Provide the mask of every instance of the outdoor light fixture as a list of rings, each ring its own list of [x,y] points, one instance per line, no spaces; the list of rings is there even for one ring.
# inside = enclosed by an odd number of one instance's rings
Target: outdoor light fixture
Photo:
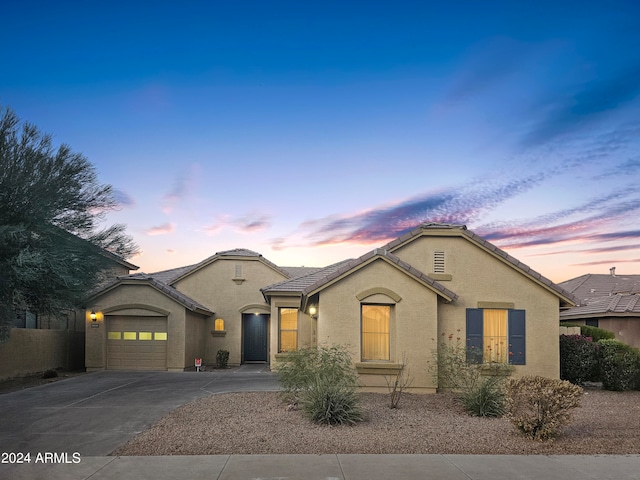
[[[317,306],[313,305],[312,304],[309,308],[309,314],[313,319],[317,318],[317,312],[318,314]]]
[[[97,315],[93,309],[90,313],[90,317],[93,322],[96,322],[97,320]]]

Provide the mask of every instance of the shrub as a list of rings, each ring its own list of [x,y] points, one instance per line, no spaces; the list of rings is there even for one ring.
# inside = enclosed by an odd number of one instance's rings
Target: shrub
[[[460,337],[456,337],[455,343],[453,334],[448,336],[448,342],[443,333],[443,340],[439,345],[436,362],[437,366],[436,376],[439,388],[450,389],[457,393],[467,413],[474,416],[491,417],[501,416],[504,412],[504,400],[503,385],[506,379],[511,373],[514,367],[510,365],[497,363],[483,364],[468,363],[466,359],[472,357],[467,355],[467,349]]]
[[[635,348],[616,340],[600,340],[599,345],[600,369],[604,388],[608,390],[622,391],[640,388],[640,352]]]
[[[598,345],[593,342],[591,338],[581,335],[560,335],[560,378],[575,384],[580,385],[586,381],[597,381],[599,378],[599,370]]]
[[[615,339],[615,335],[613,332],[600,328],[592,326],[586,325],[581,325],[581,335],[593,338],[592,339],[594,343],[604,339]]]
[[[338,346],[330,347],[307,348],[286,354],[278,370],[278,375],[283,395],[287,401],[301,403],[304,412],[309,418],[318,423],[331,424],[351,424],[362,420],[363,416],[357,391],[357,377],[349,353],[344,347]]]
[[[561,430],[571,419],[572,410],[580,406],[580,402],[583,392],[582,388],[567,381],[536,376],[526,376],[518,379],[510,379],[505,384],[506,407],[506,416],[516,428],[530,438],[541,441],[546,440],[558,434]]]
[[[341,383],[334,384],[326,377],[318,372],[313,378],[301,399],[302,410],[307,417],[315,423],[333,425],[352,425],[364,419],[364,412],[360,406],[358,395],[354,387]]]
[[[490,375],[484,377],[472,388],[466,390],[461,393],[461,400],[466,411],[471,415],[485,417],[497,417],[502,416],[505,410],[505,398],[503,390],[504,377],[497,375]]]
[[[52,369],[47,369],[49,370],[44,371],[41,378],[46,379],[54,378],[58,377],[58,373],[56,370]]]
[[[216,362],[217,368],[226,368],[228,364],[229,355],[229,351],[220,349],[222,350],[217,350],[216,358]]]

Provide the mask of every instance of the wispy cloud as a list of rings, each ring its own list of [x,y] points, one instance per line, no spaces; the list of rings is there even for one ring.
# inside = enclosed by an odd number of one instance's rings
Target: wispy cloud
[[[587,266],[608,265],[612,265],[624,263],[640,263],[640,257],[635,259],[613,259],[594,261],[590,262],[578,263],[571,264],[571,266]]]
[[[383,242],[401,235],[412,229],[421,222],[430,221],[446,223],[473,223],[479,221],[487,213],[508,199],[523,193],[534,187],[544,178],[544,174],[532,174],[531,176],[515,179],[480,179],[468,185],[431,192],[394,204],[387,205],[350,215],[335,215],[303,223],[293,237],[302,237],[301,241],[317,246],[345,243],[362,244],[373,244]],[[280,239],[274,239],[271,247],[275,249],[283,249],[291,244]]]
[[[178,173],[174,179],[171,189],[163,196],[162,211],[167,214],[171,213],[180,202],[184,201],[195,187],[198,176],[199,165],[195,164],[191,164],[187,167],[183,167]]]
[[[640,65],[635,65],[609,79],[589,82],[569,88],[564,91],[556,93],[538,106],[538,111],[545,112],[542,117],[535,121],[533,127],[521,138],[521,143],[524,148],[536,147],[568,133],[576,132],[597,121],[604,119],[608,114],[629,104],[640,95]]]
[[[229,215],[219,215],[214,223],[207,225],[204,229],[208,235],[215,235],[225,228],[229,227],[241,233],[254,233],[266,230],[271,226],[271,216],[263,213],[253,212],[238,218],[235,218]]]
[[[145,233],[150,236],[166,235],[175,232],[175,224],[171,223],[164,223],[164,224],[152,227],[146,230]]]
[[[136,203],[134,198],[127,193],[123,191],[118,189],[113,190],[114,197],[116,201],[119,206],[127,208],[135,206]]]

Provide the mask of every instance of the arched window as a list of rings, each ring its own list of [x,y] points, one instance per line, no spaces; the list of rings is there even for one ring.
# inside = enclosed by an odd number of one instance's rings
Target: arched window
[[[216,320],[215,318],[214,329],[216,331],[224,331],[225,329],[224,320],[221,318],[217,318]]]

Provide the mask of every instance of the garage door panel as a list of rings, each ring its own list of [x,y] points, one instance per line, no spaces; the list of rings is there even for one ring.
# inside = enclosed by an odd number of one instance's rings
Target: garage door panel
[[[167,317],[149,317],[107,316],[107,369],[134,370],[167,370]]]

